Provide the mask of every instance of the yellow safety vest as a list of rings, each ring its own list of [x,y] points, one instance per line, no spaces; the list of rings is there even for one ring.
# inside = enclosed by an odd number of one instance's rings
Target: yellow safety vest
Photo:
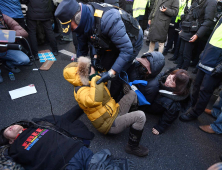
[[[209,42],[209,44],[210,44],[216,47],[221,48],[222,48],[222,35],[221,37],[222,29],[222,24],[220,23],[220,27],[219,25],[218,27],[217,26],[219,22],[221,22],[220,20],[219,20],[216,26],[217,28],[214,32]]]
[[[184,13],[184,10],[186,6],[186,0],[180,0],[179,3],[180,5],[178,14],[176,18],[175,23],[177,23],[180,19],[181,21],[181,15],[185,14]],[[189,8],[191,4],[191,0],[189,0],[188,2],[188,6]]]
[[[145,13],[146,6],[149,0],[134,0],[133,7],[133,17],[135,18],[141,15],[144,15]]]

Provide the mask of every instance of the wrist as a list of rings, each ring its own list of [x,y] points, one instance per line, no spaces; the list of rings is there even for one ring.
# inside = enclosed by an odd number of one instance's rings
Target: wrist
[[[116,73],[114,70],[110,69],[108,72],[109,76],[112,78],[114,78]]]

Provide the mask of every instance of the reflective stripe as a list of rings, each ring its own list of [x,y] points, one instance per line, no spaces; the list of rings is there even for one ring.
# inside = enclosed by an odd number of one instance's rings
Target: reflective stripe
[[[145,10],[145,8],[135,8],[137,9],[133,9],[133,11],[141,10]]]
[[[204,69],[211,72],[211,70],[212,72],[214,68],[207,66],[204,65],[200,63],[199,62],[199,66]]]

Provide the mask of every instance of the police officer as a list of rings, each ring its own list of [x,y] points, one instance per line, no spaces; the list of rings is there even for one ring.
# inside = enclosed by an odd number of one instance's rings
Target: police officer
[[[63,32],[68,33],[72,29],[77,35],[79,45],[78,43],[77,57],[82,56],[86,56],[88,53],[88,42],[90,42],[94,47],[92,51],[93,56],[96,58],[100,57],[102,66],[108,71],[103,74],[100,80],[97,81],[98,84],[105,82],[116,77],[120,72],[127,69],[132,62],[136,57],[142,47],[143,39],[143,33],[137,21],[132,18],[132,25],[125,26],[125,25],[122,19],[126,14],[128,16],[124,18],[132,17],[124,11],[120,11],[112,6],[104,7],[96,3],[91,3],[87,4],[77,3],[76,0],[63,0],[58,7],[55,13],[55,15],[60,21],[63,27]],[[121,86],[116,83],[112,82],[111,89],[111,93],[112,97],[116,98],[119,94]],[[94,59],[93,63],[98,63],[98,59]],[[115,86],[112,84],[116,84]]]

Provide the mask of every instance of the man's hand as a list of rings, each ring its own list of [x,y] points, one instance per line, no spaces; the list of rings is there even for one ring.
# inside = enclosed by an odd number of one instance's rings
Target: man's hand
[[[168,9],[165,7],[166,8],[160,7],[160,11],[163,12],[164,12]]]
[[[148,24],[151,25],[151,20],[148,20]]]
[[[196,34],[191,37],[189,42],[195,42],[198,38],[198,36]]]
[[[116,72],[115,71],[111,69],[111,70],[108,71],[110,72],[105,72],[103,73],[101,78],[96,82],[97,85],[103,82],[106,82],[111,79],[115,77]]]

